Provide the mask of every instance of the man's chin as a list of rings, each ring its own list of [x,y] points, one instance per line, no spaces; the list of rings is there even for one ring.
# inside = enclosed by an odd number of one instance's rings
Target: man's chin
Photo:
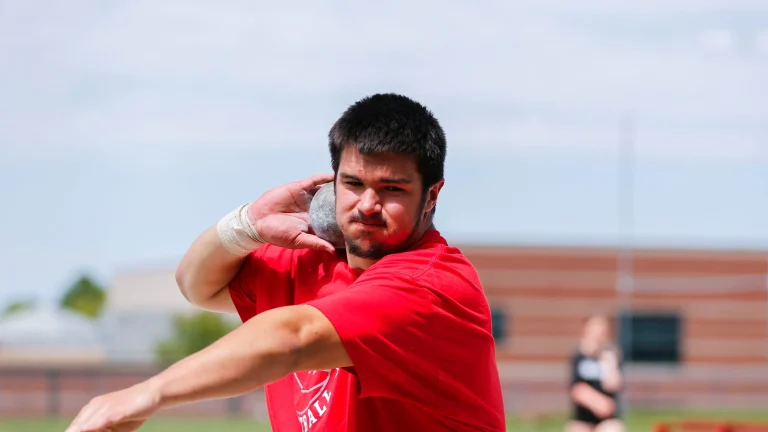
[[[404,245],[391,246],[380,243],[373,243],[365,241],[351,240],[346,240],[347,247],[350,254],[361,258],[373,260],[380,259],[390,254],[402,252],[408,248]]]
[[[373,260],[382,258],[388,254],[388,252],[378,245],[374,246],[364,246],[356,242],[347,242],[348,253],[352,255],[356,256],[360,258]]]

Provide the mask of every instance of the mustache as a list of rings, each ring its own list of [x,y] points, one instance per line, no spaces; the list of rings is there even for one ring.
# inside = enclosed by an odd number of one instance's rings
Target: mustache
[[[366,224],[375,224],[386,225],[386,222],[381,214],[382,213],[378,213],[370,215],[365,215],[359,212],[358,213],[352,214],[349,219],[349,222],[352,223],[356,222]]]

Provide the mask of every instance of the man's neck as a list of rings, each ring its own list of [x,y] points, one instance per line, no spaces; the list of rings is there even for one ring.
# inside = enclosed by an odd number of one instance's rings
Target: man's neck
[[[348,253],[347,255],[347,259],[349,267],[358,270],[365,270],[380,260],[381,259],[368,259],[359,257]]]

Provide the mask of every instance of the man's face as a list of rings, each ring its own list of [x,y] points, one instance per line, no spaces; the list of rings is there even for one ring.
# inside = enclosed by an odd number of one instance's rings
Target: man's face
[[[348,147],[342,151],[336,182],[336,217],[346,242],[349,253],[358,257],[372,260],[379,259],[388,254],[405,250],[414,238],[415,234],[425,223],[427,213],[434,207],[442,182],[434,186],[425,194],[423,190],[421,176],[417,170],[415,157],[410,155],[393,154],[362,155],[353,147]]]

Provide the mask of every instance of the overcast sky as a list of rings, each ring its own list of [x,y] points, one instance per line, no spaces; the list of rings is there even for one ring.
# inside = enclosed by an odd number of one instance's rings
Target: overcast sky
[[[618,181],[618,119],[627,113],[635,119],[636,167],[632,239],[645,246],[768,248],[768,2],[740,0],[569,1],[563,0],[465,2],[461,1],[324,2],[182,1],[0,1],[0,302],[26,297],[55,298],[80,272],[89,271],[108,284],[115,271],[157,265],[173,268],[196,235],[235,206],[281,183],[330,169],[325,142],[329,127],[348,105],[370,93],[392,91],[409,95],[430,107],[441,121],[449,138],[447,183],[438,206],[438,226],[451,241],[572,244],[615,244],[619,238],[618,197],[630,194]]]

